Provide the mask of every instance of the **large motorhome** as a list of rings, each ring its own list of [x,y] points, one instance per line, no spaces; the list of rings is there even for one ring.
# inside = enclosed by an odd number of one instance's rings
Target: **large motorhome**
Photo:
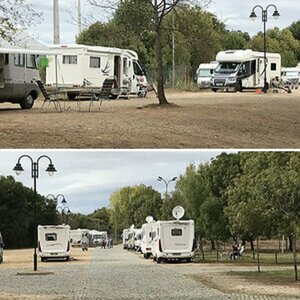
[[[287,83],[291,85],[291,89],[292,88],[298,89],[300,76],[300,67],[287,67],[281,69],[281,78],[285,84],[286,83]]]
[[[65,259],[67,262],[70,258],[71,251],[70,242],[70,225],[38,225],[38,248],[39,256],[41,257],[41,261],[57,259]]]
[[[132,94],[138,94],[141,86],[146,84],[145,72],[141,67],[138,61],[138,56],[136,52],[132,50],[106,47],[71,44],[67,45],[54,45],[49,47],[58,53],[54,56],[49,57],[49,63],[46,72],[46,84],[61,87],[67,90],[68,98],[75,98],[84,87],[95,88],[100,88],[106,78],[114,78],[118,88],[125,89]]]
[[[144,257],[144,258],[148,259],[152,254],[152,242],[151,233],[153,225],[156,222],[149,222],[142,225],[142,234],[141,247],[141,251]]]
[[[198,68],[196,74],[197,81],[197,85],[199,89],[208,88],[210,88],[211,79],[213,75],[213,73],[215,69],[218,65],[218,62],[212,61],[214,62],[206,63],[201,63]]]
[[[0,231],[0,265],[3,261],[3,251],[4,245],[2,235]]]
[[[152,243],[151,243],[153,259],[159,263],[163,261],[174,260],[182,260],[191,261],[194,255],[194,220],[173,220],[171,221],[158,221],[153,224],[151,233]]]
[[[73,229],[75,230],[70,230],[70,241],[72,246],[75,247],[81,247],[83,237],[89,233],[89,230],[85,229]]]
[[[265,71],[264,53],[252,51],[250,48],[246,50],[233,50],[221,51],[217,54],[216,59],[219,63],[214,72],[211,82],[211,87],[213,91],[222,90],[228,90],[241,91],[244,89],[255,89],[264,87],[264,72],[266,72],[267,83],[270,85],[272,79],[276,77],[280,78],[281,66],[281,56],[277,53],[266,53],[267,61],[266,69]]]
[[[107,233],[106,231],[102,231],[92,230],[90,231],[89,232],[89,244],[91,247],[95,247],[100,246],[104,243],[107,244]]]

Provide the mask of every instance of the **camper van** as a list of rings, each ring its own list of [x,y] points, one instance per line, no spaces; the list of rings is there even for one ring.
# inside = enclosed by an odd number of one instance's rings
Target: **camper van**
[[[0,231],[0,265],[3,261],[3,251],[4,245],[2,235]]]
[[[122,237],[123,249],[128,249],[128,237],[131,230],[132,229],[126,228],[128,229],[123,229],[123,231],[121,237]]]
[[[0,102],[7,102],[16,103],[20,105],[22,109],[30,109],[33,105],[39,94],[39,88],[33,78],[39,78],[39,72],[37,68],[37,56],[29,51],[25,50],[19,54],[20,50],[14,49],[15,53],[12,53],[13,50],[0,48]]]
[[[141,251],[143,255],[144,258],[148,259],[152,254],[152,248],[151,244],[152,242],[151,233],[153,225],[156,222],[149,222],[142,225],[142,232],[141,247]]]
[[[213,75],[213,73],[215,69],[218,65],[218,62],[213,62],[215,61],[208,63],[201,63],[198,68],[196,74],[197,81],[197,85],[199,89],[210,88],[211,79]]]
[[[152,242],[151,244],[153,259],[159,263],[163,261],[174,260],[182,261],[181,260],[191,261],[194,255],[194,220],[173,220],[171,221],[159,221],[155,222],[152,226],[151,233]]]
[[[70,242],[70,225],[38,225],[38,251],[40,258],[41,256],[41,261],[59,259],[65,259],[67,262],[70,258],[71,251]]]
[[[272,79],[276,77],[280,78],[281,68],[281,58],[280,54],[274,53],[266,53],[267,59],[267,65],[265,71],[264,53],[252,51],[250,48],[246,50],[233,50],[221,51],[217,54],[216,59],[219,63],[215,70],[211,80],[211,88],[213,91],[222,90],[230,90],[242,92],[245,89],[255,89],[264,87],[264,72],[266,72],[267,81],[269,85]]]
[[[136,229],[134,241],[134,249],[137,251],[141,252],[142,235],[142,231],[143,233],[142,229]]]
[[[147,85],[145,74],[138,61],[138,56],[135,51],[124,49],[96,46],[92,46],[72,44],[66,45],[54,45],[49,47],[58,54],[54,56],[49,57],[49,61],[46,73],[46,85],[62,87],[67,90],[68,97],[71,99],[77,97],[84,87],[91,88],[100,88],[106,78],[114,78],[116,81],[116,87],[123,90],[125,89],[129,94],[139,94],[142,86]]]
[[[70,230],[70,238],[71,246],[76,247],[81,247],[82,241],[83,236],[84,236],[89,233],[89,230],[85,229],[73,229],[75,230]]]
[[[286,68],[282,68],[281,71],[281,78],[285,84],[288,84],[292,87],[290,88],[298,89],[300,76],[300,67],[288,67]]]
[[[92,247],[101,246],[104,240],[105,246],[107,243],[107,233],[106,231],[102,231],[93,230],[89,231],[89,245]]]

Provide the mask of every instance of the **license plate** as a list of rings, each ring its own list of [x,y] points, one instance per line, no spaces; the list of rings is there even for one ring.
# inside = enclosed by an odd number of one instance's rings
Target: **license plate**
[[[216,83],[216,86],[223,86],[223,83]]]
[[[51,255],[58,255],[58,253],[51,253]]]
[[[181,253],[173,253],[173,255],[180,256],[181,256]]]

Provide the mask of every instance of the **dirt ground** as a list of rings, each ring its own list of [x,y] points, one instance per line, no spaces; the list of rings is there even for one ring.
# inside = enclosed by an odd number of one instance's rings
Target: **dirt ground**
[[[15,250],[5,250],[4,255],[4,261],[1,265],[1,269],[16,269],[21,270],[24,272],[28,271],[29,272],[33,271],[33,249],[17,249]],[[70,261],[65,262],[61,265],[70,264],[85,264],[91,260],[92,254],[94,249],[90,247],[88,251],[83,251],[78,247],[72,249]],[[38,272],[40,268],[47,271],[47,262],[43,262],[42,263],[38,255]]]
[[[209,286],[228,294],[259,295],[274,296],[287,298],[288,297],[296,297],[300,299],[300,293],[299,295],[300,286],[300,282],[292,281],[288,284],[267,284],[260,282],[256,280],[245,279],[238,276],[233,276],[226,273],[208,273],[208,274],[197,276],[199,275],[194,275],[188,276]],[[245,271],[245,269],[250,271],[257,272],[257,267],[240,267],[226,266],[230,270],[241,271]],[[269,270],[274,270],[274,267],[263,267],[261,272]],[[276,269],[286,269],[286,267],[279,267]],[[207,265],[206,268],[210,268]]]
[[[291,149],[300,148],[300,91],[296,90],[291,95],[283,92],[278,93],[258,94],[254,92],[233,93],[193,92],[184,92],[166,91],[167,98],[173,105],[161,107],[157,105],[158,101],[152,91],[146,99],[115,100],[103,103],[101,111],[97,110],[95,103],[93,112],[88,110],[89,101],[82,101],[79,112],[76,101],[61,102],[64,112],[57,112],[52,104],[41,109],[43,100],[39,99],[31,110],[21,110],[18,105],[4,103],[0,104],[0,148],[138,148],[236,148],[246,148]]]

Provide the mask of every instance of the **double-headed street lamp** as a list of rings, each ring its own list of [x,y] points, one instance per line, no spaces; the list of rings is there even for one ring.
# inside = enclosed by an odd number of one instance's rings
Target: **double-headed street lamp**
[[[20,162],[22,158],[28,158],[31,162],[31,177],[33,178],[34,182],[34,192],[35,196],[34,203],[34,271],[37,271],[37,250],[36,252],[37,246],[37,205],[36,201],[37,196],[36,185],[36,181],[39,176],[39,161],[44,158],[48,160],[49,164],[46,170],[50,176],[53,176],[56,171],[51,159],[47,156],[45,155],[41,155],[34,163],[34,161],[31,156],[27,155],[24,155],[20,156],[13,170],[15,171],[17,175],[20,175],[23,170],[24,172],[24,170]]]
[[[53,194],[49,194],[45,197],[49,199],[53,199],[55,202],[57,212],[61,214],[62,218],[62,224],[64,221],[64,215],[67,215],[71,213],[71,212],[68,206],[66,206],[67,201],[66,200],[64,195],[63,194],[59,194],[56,196],[53,195]],[[62,206],[58,205],[59,201],[59,198],[62,198],[61,201]]]
[[[263,31],[264,37],[264,85],[263,92],[267,93],[268,89],[267,76],[266,71],[267,65],[266,46],[266,23],[268,19],[268,17],[267,13],[269,8],[271,7],[275,10],[274,11],[272,16],[276,19],[278,19],[280,15],[278,11],[276,6],[274,4],[270,4],[264,10],[263,7],[260,5],[258,5],[254,6],[250,15],[251,20],[255,20],[257,16],[255,12],[256,7],[257,8],[260,8],[262,12],[262,20],[264,27],[263,26],[264,33]]]
[[[173,177],[173,178],[169,180],[165,180],[163,177],[159,176],[158,176],[157,180],[160,181],[164,182],[166,187],[166,198],[168,194],[168,186],[170,182],[175,181],[176,181],[177,177]]]

